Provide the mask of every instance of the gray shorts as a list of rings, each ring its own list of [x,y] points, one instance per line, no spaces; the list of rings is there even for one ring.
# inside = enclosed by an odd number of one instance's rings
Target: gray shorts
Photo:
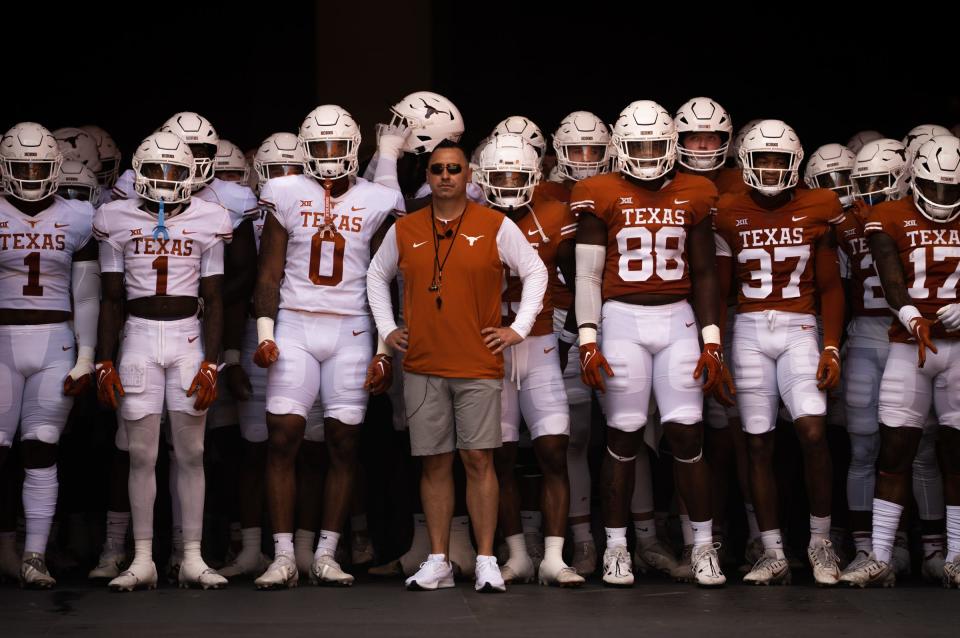
[[[493,449],[502,446],[501,421],[501,379],[463,379],[421,375],[404,371],[404,400],[410,436],[412,455],[417,456],[427,456],[452,452],[456,449]]]

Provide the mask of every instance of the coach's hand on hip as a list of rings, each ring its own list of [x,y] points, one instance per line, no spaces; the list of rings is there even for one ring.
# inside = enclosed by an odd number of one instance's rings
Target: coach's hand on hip
[[[481,330],[481,333],[484,337],[484,343],[495,355],[500,353],[506,348],[518,344],[523,341],[522,337],[509,327],[501,328],[488,327]]]

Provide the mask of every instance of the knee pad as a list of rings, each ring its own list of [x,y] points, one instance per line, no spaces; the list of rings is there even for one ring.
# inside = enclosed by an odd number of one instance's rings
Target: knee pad
[[[869,466],[871,470],[875,468],[880,450],[880,437],[879,432],[870,434],[850,434],[851,454],[850,466],[865,467]]]

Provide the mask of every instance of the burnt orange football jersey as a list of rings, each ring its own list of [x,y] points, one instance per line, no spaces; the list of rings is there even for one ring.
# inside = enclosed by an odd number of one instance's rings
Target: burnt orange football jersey
[[[736,168],[722,168],[714,181],[718,191],[721,196],[726,194],[735,193],[745,193],[750,191],[750,187],[745,182],[743,178],[743,170],[738,167]]]
[[[558,287],[566,288],[559,278],[557,263],[558,249],[566,228],[568,238],[571,233],[575,233],[576,221],[565,203],[554,200],[545,200],[515,221],[530,243],[537,251],[547,270],[548,276],[548,287],[544,297],[543,306],[529,335],[538,336],[553,334],[553,315],[552,290]],[[507,284],[502,297],[503,303],[503,325],[511,325],[515,317],[522,295],[522,283],[519,277],[504,265]]]
[[[732,257],[736,279],[739,283],[738,313],[771,310],[815,314],[817,306],[814,265],[816,243],[825,235],[831,232],[832,226],[844,220],[844,214],[837,195],[828,189],[794,190],[792,200],[776,210],[767,210],[757,205],[748,193],[725,195],[719,199],[715,223],[718,245],[727,244],[718,254]]]
[[[944,305],[957,302],[957,284],[960,279],[960,220],[944,223],[934,222],[918,211],[912,199],[883,202],[873,207],[865,227],[867,237],[877,232],[883,232],[895,241],[904,273],[908,291],[913,303],[925,318],[935,321],[937,310]],[[910,341],[909,333],[899,320],[894,319],[891,324],[890,337],[891,341],[904,343]],[[939,322],[930,329],[932,337],[955,339],[960,337],[959,333],[947,333]]]
[[[606,223],[607,229],[606,263],[603,274],[602,295],[604,300],[635,293],[687,296],[691,289],[686,246],[687,233],[694,226],[711,215],[717,203],[717,191],[712,182],[700,176],[679,173],[659,191],[650,191],[629,181],[620,173],[607,173],[580,181],[573,188],[570,207],[574,213],[590,212]]]
[[[857,199],[852,207],[847,209],[844,221],[835,226],[837,243],[848,259],[850,272],[852,303],[853,316],[890,316],[890,310],[885,299],[879,277],[876,272],[864,227],[870,211],[869,206]]]

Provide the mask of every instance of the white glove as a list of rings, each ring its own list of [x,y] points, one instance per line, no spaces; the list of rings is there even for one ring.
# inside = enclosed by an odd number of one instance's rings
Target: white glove
[[[378,148],[379,156],[398,160],[403,153],[403,148],[412,130],[406,127],[401,127],[384,124],[377,124]]]
[[[943,305],[937,312],[937,316],[941,323],[948,332],[952,332],[960,330],[960,303]]]

